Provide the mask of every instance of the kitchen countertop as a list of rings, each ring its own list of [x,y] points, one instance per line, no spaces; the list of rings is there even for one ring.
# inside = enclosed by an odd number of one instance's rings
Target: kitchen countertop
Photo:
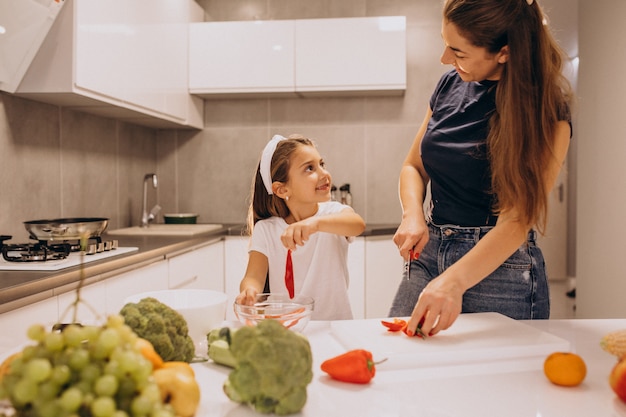
[[[150,236],[114,236],[119,242],[119,247],[137,247],[138,251],[84,264],[85,285],[91,284],[121,273],[158,261],[223,238],[227,236],[242,236],[244,231],[244,226],[240,224],[225,224],[223,228],[209,233],[192,237]],[[79,280],[81,268],[78,266],[56,271],[0,271],[0,314],[9,311],[70,291],[75,289]],[[368,237],[387,235],[395,233],[397,225],[385,224],[368,225],[361,236]],[[107,239],[106,231],[103,235],[103,240]]]
[[[615,357],[603,351],[598,344],[601,337],[609,331],[626,328],[626,319],[612,320],[548,320],[522,321],[527,325],[570,341],[570,350],[582,356],[588,366],[587,378],[578,387],[560,387],[548,382],[542,371],[543,356],[533,361],[498,361],[470,366],[438,366],[401,370],[386,370],[384,363],[378,365],[375,377],[369,385],[347,384],[331,380],[319,368],[323,360],[343,353],[346,349],[331,335],[331,322],[310,322],[304,332],[312,346],[314,378],[308,389],[308,401],[299,416],[343,417],[348,415],[402,417],[479,417],[557,417],[626,416],[626,405],[617,398],[608,384],[608,376],[616,361]],[[221,389],[230,369],[209,362],[193,364],[202,392],[201,407],[195,417],[259,417],[251,408],[230,401]]]

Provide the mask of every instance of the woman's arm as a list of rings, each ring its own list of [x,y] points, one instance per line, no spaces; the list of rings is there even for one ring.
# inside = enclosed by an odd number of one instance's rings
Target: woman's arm
[[[400,171],[399,191],[402,209],[402,220],[393,238],[394,242],[398,248],[401,256],[405,259],[409,259],[409,251],[413,250],[419,254],[428,241],[428,232],[423,207],[426,188],[429,178],[424,169],[421,157],[421,142],[426,131],[428,123],[432,115],[432,111],[428,107],[425,117]]]
[[[243,279],[240,284],[240,293],[236,298],[236,302],[244,304],[252,304],[254,301],[257,294],[262,293],[264,288],[269,266],[267,257],[262,253],[255,251],[250,251],[247,268]]]
[[[484,236],[467,254],[428,284],[420,296],[408,324],[408,329],[415,330],[419,322],[423,319],[422,330],[425,334],[435,334],[450,327],[461,312],[462,302],[462,297],[465,291],[475,285],[495,270],[518,249],[525,240],[532,225],[520,224],[514,209],[500,214],[495,227]],[[554,156],[550,165],[547,169],[546,181],[548,190],[552,190],[564,161],[569,147],[570,129],[568,122],[559,122],[556,131],[554,151]]]

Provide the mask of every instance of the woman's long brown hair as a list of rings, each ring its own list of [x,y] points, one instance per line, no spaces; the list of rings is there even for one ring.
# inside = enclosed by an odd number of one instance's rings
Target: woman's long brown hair
[[[444,18],[455,25],[461,34],[475,46],[486,48],[489,53],[498,53],[504,45],[508,45],[509,57],[497,86],[496,95],[496,110],[491,119],[487,145],[492,177],[492,190],[497,200],[495,210],[499,213],[515,208],[519,214],[518,220],[523,224],[537,227],[540,232],[544,232],[547,219],[549,191],[546,182],[547,168],[553,157],[553,141],[558,120],[569,120],[569,108],[572,95],[569,83],[562,73],[565,55],[553,37],[545,21],[545,17],[536,0],[530,4],[525,0],[447,0],[444,9]]]

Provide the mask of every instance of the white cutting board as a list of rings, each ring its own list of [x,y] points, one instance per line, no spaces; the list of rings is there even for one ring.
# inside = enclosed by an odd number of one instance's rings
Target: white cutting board
[[[402,332],[390,332],[381,324],[381,320],[393,321],[393,319],[374,319],[343,321],[335,321],[331,323],[331,333],[347,350],[364,349],[372,352],[375,361],[388,358],[378,369],[397,370],[459,364],[483,363],[497,361],[540,357],[542,360],[549,354],[556,351],[570,351],[570,345],[568,341],[497,313],[473,313],[460,315],[450,328],[426,339],[408,336]]]

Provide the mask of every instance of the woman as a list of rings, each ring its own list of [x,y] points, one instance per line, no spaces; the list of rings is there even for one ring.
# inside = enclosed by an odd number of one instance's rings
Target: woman
[[[442,35],[445,46],[440,62],[455,67],[441,78],[431,98],[429,108],[401,170],[399,189],[404,216],[393,240],[408,265],[390,310],[390,316],[411,316],[406,330],[412,336],[419,325],[423,334],[433,335],[450,327],[461,312],[495,311],[516,319],[549,318],[549,293],[543,257],[536,245],[534,227],[541,232],[545,229],[549,193],[554,185],[566,156],[571,134],[569,107],[570,87],[562,73],[563,54],[550,33],[539,5],[534,0],[447,0],[444,5]],[[428,185],[431,193],[430,208],[425,216],[423,205]]]

